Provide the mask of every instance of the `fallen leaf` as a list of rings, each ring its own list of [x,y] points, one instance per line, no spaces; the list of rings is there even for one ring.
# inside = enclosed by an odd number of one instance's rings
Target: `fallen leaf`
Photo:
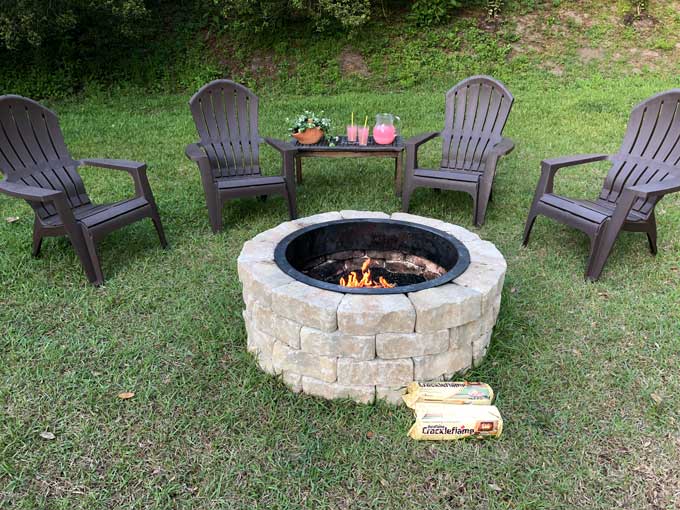
[[[374,436],[374,432],[370,431],[369,430],[366,434],[366,438],[368,439],[372,439]]]
[[[653,392],[650,396],[653,401],[658,405],[663,401],[662,397],[658,395],[659,394]]]
[[[511,293],[513,294],[517,292],[517,288],[513,287],[510,290]]]
[[[575,348],[572,351],[575,356],[581,357],[582,355],[581,351]]]
[[[134,398],[133,397],[135,396],[135,393],[133,392],[122,392],[117,395],[119,399],[124,399],[122,400]]]
[[[14,223],[18,221],[19,221],[20,218],[18,217],[13,216],[9,217],[6,217],[6,222],[12,224],[10,223]]]
[[[41,437],[44,439],[50,440],[54,440],[56,437],[54,433],[48,431],[44,431],[40,433],[40,437]]]
[[[604,298],[607,299],[609,298],[609,296],[607,292],[599,292],[598,294],[599,296]]]
[[[489,486],[491,489],[497,492],[501,492],[502,490],[503,489],[499,486],[493,483],[490,483]]]

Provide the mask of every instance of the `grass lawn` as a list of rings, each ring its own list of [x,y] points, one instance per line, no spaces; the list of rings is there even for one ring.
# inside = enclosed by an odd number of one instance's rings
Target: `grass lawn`
[[[196,139],[185,95],[131,95],[94,97],[55,103],[74,157],[118,157],[145,161],[171,246],[162,251],[150,222],[142,222],[110,235],[99,248],[107,285],[91,288],[66,240],[46,239],[41,259],[30,258],[31,210],[24,202],[0,197],[0,508],[34,509],[177,508],[276,509],[602,508],[676,508],[680,499],[680,371],[680,194],[668,197],[658,205],[659,255],[651,257],[643,234],[622,234],[598,284],[583,283],[588,246],[586,236],[539,217],[528,249],[519,248],[521,233],[538,177],[540,159],[551,156],[617,150],[631,106],[652,94],[678,85],[676,80],[650,76],[565,82],[536,75],[505,82],[517,97],[506,131],[518,143],[515,152],[501,162],[485,227],[476,230],[471,224],[471,199],[462,193],[417,190],[411,212],[463,225],[498,245],[509,262],[499,319],[485,364],[464,376],[492,384],[506,425],[502,439],[486,442],[418,443],[405,437],[413,418],[405,408],[326,401],[289,392],[281,381],[262,373],[246,350],[236,258],[245,240],[288,219],[283,199],[233,201],[224,209],[225,233],[211,234],[197,168],[183,156],[184,145]],[[442,126],[444,92],[453,83],[440,85],[439,92],[377,93],[288,97],[261,95],[261,134],[285,137],[284,119],[304,109],[323,109],[341,127],[352,109],[360,116],[385,110],[401,115],[405,136]],[[301,216],[339,209],[398,211],[400,204],[391,187],[392,166],[387,160],[307,159],[298,201]],[[562,170],[556,180],[556,191],[577,196],[596,196],[607,166],[592,165]],[[94,201],[119,199],[132,193],[132,183],[124,173],[88,168],[83,174]],[[439,149],[436,142],[426,147],[420,160],[436,165]],[[272,173],[278,170],[277,154],[267,149],[265,165]],[[116,397],[122,391],[135,391],[135,398],[123,401]],[[39,437],[42,431],[54,432],[54,441]]]

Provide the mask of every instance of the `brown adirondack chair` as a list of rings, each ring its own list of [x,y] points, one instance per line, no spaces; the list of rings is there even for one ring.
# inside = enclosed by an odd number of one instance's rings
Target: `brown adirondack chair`
[[[646,233],[651,253],[657,254],[657,230],[654,212],[655,206],[664,195],[680,190],[680,88],[653,96],[636,106],[632,111],[623,141],[618,153],[613,155],[599,154],[582,155],[547,159],[542,162],[542,172],[525,227],[523,243],[526,247],[537,215],[541,214],[582,231],[590,237],[591,248],[585,277],[591,281],[599,278],[620,230]],[[553,193],[553,183],[556,172],[561,168],[605,160],[612,163],[599,196],[596,200],[581,200],[564,197]]]
[[[39,256],[43,237],[52,236],[68,236],[91,282],[96,285],[103,284],[103,276],[96,246],[99,240],[112,231],[144,218],[152,218],[163,248],[167,245],[158,211],[146,175],[144,163],[123,160],[95,159],[74,160],[68,152],[56,114],[33,100],[14,95],[0,95],[0,169],[5,177],[0,183],[0,192],[26,200],[34,210],[33,255]],[[127,171],[135,183],[135,198],[114,203],[98,205],[92,203],[77,170],[81,165]]]
[[[512,151],[514,147],[512,140],[503,137],[502,132],[507,121],[514,99],[512,95],[503,84],[488,76],[474,76],[462,81],[446,93],[445,127],[443,131],[426,133],[413,137],[406,142],[407,158],[402,197],[402,210],[407,213],[412,192],[419,187],[462,191],[471,195],[473,200],[473,223],[479,227],[484,223],[487,205],[490,199],[498,159]],[[418,167],[417,151],[421,145],[440,135],[443,142],[441,165],[438,170]]]
[[[206,198],[209,220],[214,233],[222,229],[222,208],[227,199],[258,196],[263,199],[272,194],[282,195],[287,199],[290,218],[295,219],[297,214],[295,193],[294,164],[295,148],[282,141],[270,138],[260,138],[258,131],[258,97],[246,87],[229,80],[222,79],[206,84],[188,102],[201,142],[188,145],[185,152],[188,158],[197,163]],[[262,140],[281,153],[283,165],[282,176],[263,176],[260,169],[259,146]]]

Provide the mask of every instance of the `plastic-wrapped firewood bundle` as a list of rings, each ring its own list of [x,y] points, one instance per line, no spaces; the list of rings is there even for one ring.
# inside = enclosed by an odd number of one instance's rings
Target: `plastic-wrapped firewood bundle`
[[[494,393],[491,387],[487,384],[478,382],[456,381],[438,381],[434,382],[414,382],[408,385],[406,394],[401,397],[409,408],[414,409],[416,402],[437,402],[462,405],[468,404],[483,405],[490,405],[494,397]]]
[[[473,382],[435,382],[433,383],[414,383],[410,384],[403,398],[407,406],[413,409],[416,421],[407,434],[412,438],[418,440],[451,440],[471,437],[481,439],[499,437],[503,429],[503,421],[498,409],[492,404],[494,392],[488,384]]]

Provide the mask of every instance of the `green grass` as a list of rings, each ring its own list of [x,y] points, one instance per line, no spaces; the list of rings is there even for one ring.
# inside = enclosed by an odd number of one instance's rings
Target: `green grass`
[[[34,509],[175,508],[273,509],[610,508],[673,508],[679,500],[680,425],[678,360],[680,356],[680,195],[666,198],[658,207],[660,253],[650,257],[643,235],[623,234],[598,284],[582,281],[588,247],[585,235],[539,218],[529,248],[520,248],[521,233],[543,157],[616,150],[633,103],[678,83],[660,77],[572,80],[525,75],[506,79],[517,100],[506,131],[518,146],[501,164],[485,227],[471,227],[471,199],[460,193],[419,190],[412,199],[412,212],[463,225],[498,245],[509,261],[502,306],[486,362],[465,376],[492,384],[506,424],[502,439],[487,442],[417,443],[405,437],[412,420],[407,409],[322,400],[290,393],[280,381],[261,372],[246,350],[236,259],[244,240],[287,219],[282,199],[233,201],[224,209],[225,233],[211,234],[197,170],[183,155],[183,147],[195,137],[184,94],[103,96],[54,103],[74,157],[117,157],[148,161],[150,179],[172,247],[161,250],[150,222],[142,222],[108,236],[100,250],[107,283],[99,289],[89,286],[67,241],[47,239],[40,259],[30,258],[31,209],[21,201],[0,197],[0,489],[0,508]],[[372,93],[288,97],[260,92],[262,134],[284,137],[284,119],[305,108],[322,109],[341,126],[352,109],[360,115],[387,110],[401,115],[405,136],[441,126],[445,83],[436,92]],[[378,160],[305,160],[305,183],[299,190],[300,215],[343,209],[397,211],[400,203],[392,193],[390,163]],[[597,165],[561,170],[556,191],[577,196],[594,196],[607,169]],[[99,201],[123,198],[133,191],[126,174],[89,168],[84,174],[91,196]],[[427,146],[421,159],[436,165],[438,147]],[[265,164],[274,173],[280,164],[275,153],[266,153]],[[116,396],[120,391],[136,391],[135,398],[122,402]],[[54,441],[40,438],[42,430],[55,433]],[[16,224],[3,221],[8,216],[20,216]]]

